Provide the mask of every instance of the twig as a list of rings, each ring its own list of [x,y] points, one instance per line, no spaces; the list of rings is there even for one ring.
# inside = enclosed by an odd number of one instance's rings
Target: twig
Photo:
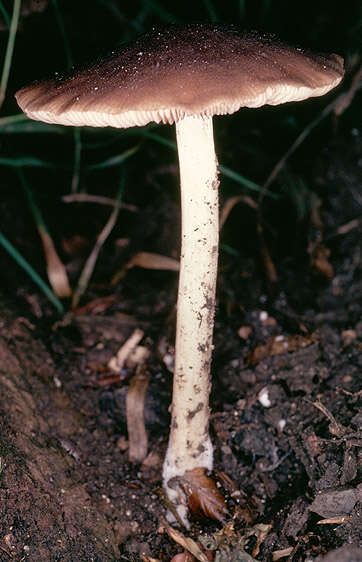
[[[72,193],[62,197],[62,201],[66,203],[71,203],[78,202],[93,203],[115,207],[119,206],[124,209],[134,212],[138,211],[138,209],[135,205],[123,203],[121,204],[116,200],[104,196],[94,195],[90,195],[86,193]]]

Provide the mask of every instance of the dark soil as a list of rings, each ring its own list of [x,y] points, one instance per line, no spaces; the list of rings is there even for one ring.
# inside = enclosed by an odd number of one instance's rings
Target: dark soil
[[[191,529],[181,531],[203,545],[211,561],[361,561],[362,451],[361,369],[362,365],[362,132],[353,107],[340,118],[327,118],[290,159],[271,188],[280,199],[265,198],[262,210],[265,243],[277,273],[277,281],[272,281],[261,238],[257,234],[255,207],[247,198],[233,208],[222,231],[214,350],[211,430],[215,453],[215,478],[226,498],[230,515],[226,521],[192,520]],[[124,267],[137,252],[146,251],[177,258],[180,250],[177,155],[158,144],[145,140],[138,153],[128,162],[124,201],[134,207],[121,209],[118,221],[99,258],[92,280],[77,310],[59,319],[51,305],[9,256],[0,251],[0,562],[16,561],[45,562],[169,561],[184,549],[165,532],[166,507],[160,491],[162,463],[167,446],[171,387],[177,277],[176,272]],[[220,161],[263,183],[274,164],[301,131],[329,101],[314,100],[306,109],[270,108],[231,116],[227,129],[222,118],[214,120]],[[24,169],[74,287],[85,259],[108,218],[110,208],[93,204],[64,204],[60,198],[70,190],[71,174],[59,164],[59,169]],[[1,230],[45,278],[43,251],[18,178],[10,168],[2,168]],[[0,140],[4,156],[35,154],[45,160],[73,160],[72,132],[61,135],[3,135]],[[146,459],[141,463],[130,462],[125,403],[130,386],[139,375],[148,382],[144,411],[148,442]],[[13,72],[13,90],[36,78],[25,53],[34,40],[45,75],[52,67],[42,59],[43,48],[35,39],[42,29],[52,30],[38,19],[23,21]],[[84,133],[84,165],[107,158],[108,144],[113,155],[137,144],[140,137],[91,132]],[[150,352],[143,367],[128,364],[116,377],[107,364],[137,328],[145,332],[140,344]],[[114,168],[90,173],[81,169],[80,188],[88,193],[115,197],[120,175]],[[72,29],[96,53],[96,39],[90,16]],[[226,178],[222,178],[221,203],[240,193]],[[15,102],[9,101],[7,111],[15,113]],[[117,283],[109,282],[121,270]],[[361,103],[360,92],[353,104]]]
[[[323,200],[321,215],[323,234],[320,244],[329,248],[333,276],[328,281],[311,262],[306,250],[303,260],[277,254],[278,286],[272,294],[265,292],[266,281],[257,257],[221,258],[213,369],[212,426],[216,468],[232,478],[253,512],[253,522],[245,523],[240,515],[235,519],[235,538],[227,544],[229,560],[241,560],[240,539],[250,533],[244,549],[251,553],[256,544],[253,530],[257,524],[271,525],[261,544],[258,560],[272,560],[272,552],[292,547],[288,560],[322,559],[324,554],[344,546],[333,560],[361,560],[360,554],[353,554],[361,539],[361,469],[362,419],[361,410],[362,326],[361,201],[358,191],[362,178],[360,162],[361,137],[353,136],[337,141],[321,155],[315,170],[317,188]],[[172,540],[157,530],[166,510],[159,495],[161,465],[167,442],[168,409],[172,375],[167,367],[172,349],[172,307],[176,274],[133,269],[119,285],[114,299],[106,303],[101,313],[93,306],[58,324],[35,318],[34,307],[48,307],[26,284],[20,293],[34,308],[19,316],[19,301],[3,301],[1,317],[1,452],[2,466],[0,496],[1,524],[0,560],[112,560],[140,560],[140,554],[168,562],[179,549]],[[150,379],[144,410],[149,441],[147,461],[138,465],[128,461],[125,402],[132,369],[124,372],[124,382],[108,381],[107,362],[137,327],[145,332],[143,344],[152,352],[145,366]],[[191,527],[190,536],[211,535],[222,525],[207,521]],[[346,233],[342,227],[353,218],[358,219]],[[337,521],[319,525],[321,520],[337,517]],[[313,236],[313,225],[309,223],[309,236]],[[238,503],[230,503],[231,514]]]

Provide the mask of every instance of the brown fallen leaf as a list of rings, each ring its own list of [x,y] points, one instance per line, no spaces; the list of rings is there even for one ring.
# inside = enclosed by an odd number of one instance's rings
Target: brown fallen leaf
[[[236,506],[233,511],[233,519],[237,518],[245,521],[248,525],[252,524],[256,516],[256,514],[249,502],[246,493],[239,489],[239,488],[232,478],[223,471],[214,470],[215,474],[217,477],[223,488],[230,496],[230,497],[238,502]]]
[[[255,557],[259,555],[260,549],[261,544],[263,543],[270,530],[272,529],[272,525],[264,524],[258,524],[253,527],[254,534],[256,537],[256,543],[253,549],[252,556]]]
[[[215,553],[214,560],[225,562],[232,561],[258,562],[255,558],[259,552],[260,546],[273,526],[270,525],[258,524],[252,527],[241,527],[238,524],[236,530],[235,526],[236,520],[234,519],[227,523],[223,528],[210,535],[202,533],[199,537],[199,541],[206,550],[208,554]],[[251,556],[246,551],[251,547],[251,542],[255,545]]]
[[[65,266],[60,259],[56,250],[52,239],[47,231],[42,226],[38,225],[38,230],[42,243],[46,261],[46,266],[48,278],[54,292],[59,298],[66,298],[71,296],[72,292],[69,282]]]
[[[179,263],[176,259],[166,256],[154,253],[146,252],[139,252],[127,263],[126,267],[128,268],[136,266],[141,267],[147,269],[162,270],[179,271]]]
[[[225,499],[220,491],[217,487],[215,482],[211,477],[207,476],[205,468],[201,467],[188,471],[181,477],[177,479],[180,486],[185,494],[190,512],[198,518],[203,517],[214,519],[223,522],[228,514],[229,515],[227,508]]]
[[[118,297],[115,295],[109,295],[107,296],[93,299],[81,307],[76,308],[73,312],[74,315],[97,314],[104,312],[109,308],[116,302]]]
[[[191,538],[186,536],[182,533],[166,523],[162,523],[162,531],[166,531],[169,536],[176,542],[182,546],[188,552],[193,555],[194,558],[200,562],[209,562],[207,557],[200,547],[198,543]]]
[[[335,524],[340,524],[344,523],[350,519],[350,516],[346,515],[342,516],[337,516],[324,519],[318,521],[317,523],[318,525]]]
[[[117,271],[113,276],[111,280],[111,286],[116,285],[126,274],[129,269],[137,266],[145,269],[158,270],[179,271],[179,261],[173,258],[155,253],[145,252],[137,252],[131,259],[122,269]]]

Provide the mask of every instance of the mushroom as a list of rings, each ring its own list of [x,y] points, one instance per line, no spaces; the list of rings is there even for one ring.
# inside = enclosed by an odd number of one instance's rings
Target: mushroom
[[[164,488],[185,524],[188,518],[183,493],[176,481],[187,471],[199,467],[211,470],[213,463],[213,450],[209,432],[210,366],[211,362],[218,252],[218,175],[213,136],[212,115],[231,114],[243,107],[257,108],[265,104],[275,105],[325,94],[339,83],[343,75],[343,60],[337,55],[313,54],[302,49],[288,46],[270,36],[253,32],[244,32],[233,26],[212,24],[188,24],[149,32],[89,68],[21,89],[16,95],[17,103],[30,118],[63,125],[128,127],[145,125],[150,122],[175,124],[180,168],[182,215],[182,241],[178,300],[171,430],[163,471]]]

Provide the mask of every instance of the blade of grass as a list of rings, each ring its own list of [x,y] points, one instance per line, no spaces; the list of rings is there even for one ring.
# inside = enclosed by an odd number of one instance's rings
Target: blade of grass
[[[78,190],[80,177],[81,157],[82,147],[81,136],[79,127],[75,127],[73,132],[74,146],[74,159],[72,179],[71,186],[71,192],[75,194]]]
[[[67,298],[71,296],[71,291],[66,270],[64,265],[59,257],[50,234],[41,214],[41,212],[35,200],[33,192],[28,183],[21,169],[18,169],[17,172],[24,191],[40,237],[42,242],[46,263],[48,279],[53,290],[56,296],[60,298]]]
[[[123,196],[125,180],[123,170],[121,172],[120,184],[117,195],[115,199],[117,201],[117,205],[112,212],[106,224],[98,236],[92,251],[87,260],[78,281],[77,286],[73,294],[72,305],[73,309],[77,307],[81,298],[88,286],[89,282],[94,270],[95,265],[102,247],[116,224]]]
[[[246,0],[239,0],[239,16],[240,20],[243,20],[245,18],[246,14]]]
[[[262,186],[246,178],[234,170],[222,165],[219,165],[219,170],[222,175],[230,179],[248,189],[256,192],[260,192]],[[268,196],[275,199],[279,197],[273,193],[268,191]]]
[[[64,308],[60,300],[56,296],[51,289],[43,280],[24,257],[20,253],[0,231],[0,244],[8,253],[17,264],[27,273],[32,280],[39,288],[54,306],[58,312],[62,315],[64,314]]]
[[[98,170],[119,165],[126,161],[126,160],[132,156],[140,149],[138,145],[126,150],[122,153],[118,155],[108,158],[101,162],[87,166],[87,170]]]
[[[158,0],[143,0],[143,4],[148,7],[157,15],[160,20],[166,23],[174,23],[176,22],[178,18],[173,14],[167,10],[162,6]]]
[[[73,170],[71,186],[71,191],[74,193],[78,191],[80,172],[81,156],[82,146],[81,142],[80,131],[78,127],[72,128],[74,144],[74,151]],[[68,69],[72,68],[73,64],[73,60],[70,45],[64,24],[63,18],[59,8],[57,0],[52,0],[52,3],[58,27],[62,36]]]
[[[65,164],[57,164],[50,162],[45,161],[35,157],[29,157],[26,156],[22,157],[7,158],[5,157],[0,158],[0,166],[2,165],[16,168],[23,167],[34,167],[55,168],[65,168],[69,167]]]
[[[96,0],[98,4],[103,6],[110,11],[113,17],[118,20],[118,21],[123,27],[125,23],[126,24],[133,29],[139,33],[143,32],[143,26],[140,25],[137,20],[139,19],[139,13],[137,14],[137,18],[131,19],[131,20],[126,17],[120,9],[114,2],[113,0]]]
[[[14,0],[12,17],[9,30],[9,34],[3,67],[1,79],[0,84],[0,109],[2,105],[5,98],[7,85],[12,61],[13,52],[15,41],[17,31],[21,5],[21,0]]]
[[[23,114],[19,114],[0,118],[0,134],[46,133],[66,134],[66,127],[57,125],[53,125],[31,120]]]
[[[208,13],[209,17],[212,22],[216,22],[219,21],[215,8],[212,1],[210,0],[203,0],[203,2]]]
[[[0,12],[8,28],[10,26],[11,20],[6,9],[5,8],[2,1],[0,0]]]
[[[72,58],[71,50],[70,46],[66,32],[63,19],[59,8],[57,0],[52,0],[52,3],[58,27],[62,37],[65,53],[68,69],[70,69],[73,63]]]
[[[262,0],[260,8],[259,7],[260,12],[260,16],[262,21],[265,21],[269,16],[270,12],[272,8],[272,0]]]

